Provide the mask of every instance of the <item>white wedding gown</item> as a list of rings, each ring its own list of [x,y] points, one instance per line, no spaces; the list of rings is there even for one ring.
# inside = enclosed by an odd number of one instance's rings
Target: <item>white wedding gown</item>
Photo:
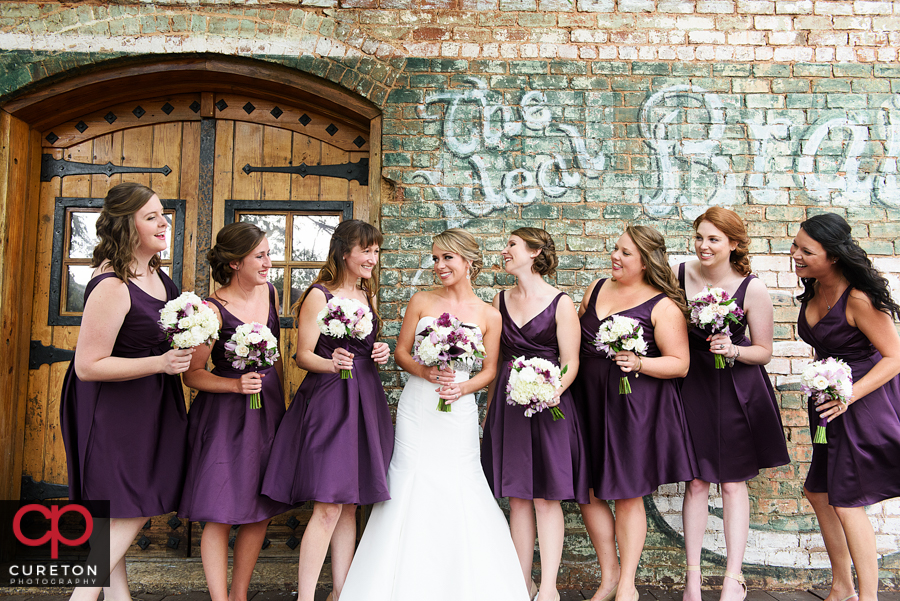
[[[450,413],[438,412],[437,385],[411,375],[399,399],[393,455],[387,477],[391,500],[375,504],[340,596],[341,601],[529,601],[528,593],[506,521],[489,488],[481,467],[478,416],[474,395],[469,394],[454,402]],[[468,373],[457,371],[457,381],[468,380]],[[435,318],[423,317],[416,326],[417,332],[424,322]]]

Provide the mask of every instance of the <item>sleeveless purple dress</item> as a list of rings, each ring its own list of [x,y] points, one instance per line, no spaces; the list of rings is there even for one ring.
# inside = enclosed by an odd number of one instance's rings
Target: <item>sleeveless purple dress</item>
[[[297,504],[312,500],[325,503],[366,505],[390,499],[386,477],[392,455],[394,439],[392,420],[377,366],[371,357],[378,330],[378,322],[373,313],[374,330],[363,340],[349,338],[339,339],[319,333],[315,354],[330,359],[338,346],[354,353],[353,379],[342,380],[339,373],[307,373],[278,430],[262,488],[263,494],[284,503]],[[333,295],[323,286],[316,285],[330,301]]]
[[[67,370],[61,396],[60,419],[68,466],[69,499],[74,502],[109,499],[111,518],[124,518],[153,516],[175,511],[178,507],[185,470],[188,422],[180,376],[160,373],[121,382],[84,382],[76,376],[73,361]],[[157,271],[166,288],[166,301],[153,297],[130,281],[127,285],[132,305],[119,330],[111,355],[115,357],[138,358],[164,355],[171,348],[158,322],[161,310],[167,301],[177,297],[179,293],[174,283],[163,271]],[[94,278],[87,284],[84,295],[86,301],[98,283],[116,274],[104,273]]]
[[[191,406],[189,414],[190,429],[189,434],[190,446],[189,463],[179,515],[192,521],[204,521],[227,524],[249,524],[273,517],[291,508],[259,494],[263,474],[268,463],[275,432],[285,412],[282,384],[275,366],[257,370],[251,368],[240,370],[234,369],[225,355],[225,345],[243,322],[228,311],[227,306],[212,298],[207,298],[219,309],[222,319],[222,328],[211,352],[215,375],[236,380],[252,370],[262,374],[261,409],[251,409],[249,394],[199,392]],[[275,299],[275,288],[268,283],[270,305],[266,324],[276,339],[280,339],[280,328]]]
[[[900,497],[900,376],[895,376],[883,386],[851,403],[847,411],[826,425],[828,444],[813,444],[812,460],[804,488],[812,492],[827,493],[830,506],[855,507],[870,505],[889,498]],[[844,360],[851,368],[854,382],[860,381],[882,357],[865,335],[846,321],[846,307],[851,288],[849,286],[833,308],[813,326],[809,326],[806,317],[806,303],[802,303],[798,320],[798,335],[815,349],[817,360],[832,357]],[[811,431],[818,423],[818,415],[810,402],[809,413]]]
[[[714,369],[714,354],[709,351],[708,332],[692,326],[689,331],[690,355],[690,370],[681,383],[681,394],[698,464],[697,478],[713,483],[746,481],[758,475],[760,469],[790,464],[778,404],[767,373],[763,366],[746,364],[736,361],[732,368]],[[750,346],[751,342],[746,336],[746,322],[737,327],[732,326],[731,339],[733,344],[744,347]],[[754,275],[745,278],[735,293],[736,304],[743,308],[747,288]],[[678,271],[681,288],[685,287],[685,265],[681,264]]]
[[[611,319],[613,314],[600,321],[596,313],[596,300],[605,278],[594,287],[588,308],[581,317],[581,364],[572,392],[584,416],[584,429],[591,465],[591,486],[597,498],[608,500],[635,498],[651,494],[662,484],[693,480],[698,470],[676,379],[661,379],[633,373],[628,374],[632,394],[620,395],[618,391],[620,377],[627,375],[603,352],[596,349],[593,343],[602,322]],[[616,313],[636,320],[643,328],[647,346],[647,358],[662,355],[655,343],[651,314],[654,306],[666,296],[662,293],[639,305]]]
[[[547,409],[530,417],[524,416],[524,408],[508,405],[506,401],[506,388],[509,378],[511,361],[520,356],[545,359],[559,366],[559,345],[556,336],[556,307],[565,293],[561,293],[541,312],[520,328],[509,315],[505,303],[505,292],[500,292],[500,310],[502,317],[501,356],[494,394],[486,419],[482,444],[482,466],[494,496],[527,499],[574,500],[580,503],[589,503],[587,458],[581,432],[578,413],[568,389],[562,394],[559,406],[566,418],[555,421]]]

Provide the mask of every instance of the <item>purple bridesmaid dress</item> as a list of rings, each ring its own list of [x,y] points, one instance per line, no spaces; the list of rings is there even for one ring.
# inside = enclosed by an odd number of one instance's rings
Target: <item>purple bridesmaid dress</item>
[[[339,339],[320,333],[314,353],[329,360],[337,347],[346,348],[355,355],[351,379],[342,380],[339,373],[307,373],[278,430],[262,488],[264,494],[276,500],[294,505],[312,500],[325,503],[366,505],[390,499],[386,477],[393,449],[394,435],[391,416],[377,366],[371,357],[378,330],[377,317],[371,334],[363,340],[349,338]],[[333,296],[324,286],[316,285],[329,300]]]
[[[662,484],[692,480],[698,471],[677,382],[673,379],[659,379],[645,375],[622,372],[614,361],[596,349],[593,343],[602,322],[611,319],[613,314],[600,321],[596,313],[596,299],[605,279],[595,286],[587,309],[581,317],[581,366],[572,392],[584,416],[584,428],[591,465],[591,486],[597,498],[609,500],[635,498],[651,494]],[[639,305],[614,314],[633,318],[643,327],[647,348],[647,357],[657,357],[661,354],[654,340],[651,314],[654,306],[666,296],[662,293]],[[620,395],[618,391],[620,378],[627,374],[633,393]]]
[[[82,382],[75,373],[73,360],[67,371],[61,396],[60,415],[62,434],[67,456],[69,483],[69,499],[74,502],[109,499],[111,518],[127,518],[161,515],[178,509],[185,469],[188,422],[180,376],[160,373],[121,382]],[[127,284],[132,306],[122,322],[111,353],[113,357],[139,358],[163,355],[171,349],[158,322],[164,303],[178,296],[178,288],[164,272],[157,271],[166,288],[166,300],[155,299],[132,282]],[[94,278],[86,285],[85,302],[98,283],[116,274],[104,273]]]
[[[840,507],[856,507],[870,505],[889,498],[900,497],[900,376],[896,376],[881,387],[851,403],[848,410],[826,425],[828,444],[814,444],[811,463],[805,486],[811,492],[828,494],[829,505]],[[851,368],[854,383],[863,378],[882,357],[865,335],[846,321],[846,306],[851,289],[849,286],[838,301],[822,319],[811,327],[806,320],[806,303],[802,304],[798,320],[798,335],[815,349],[817,360],[832,357],[844,360]],[[811,402],[808,410],[811,430],[818,424],[818,415]]]
[[[228,311],[227,306],[210,297],[208,301],[216,305],[222,317],[222,328],[211,352],[214,367],[212,374],[237,380],[245,373],[256,371],[262,375],[261,409],[251,409],[249,394],[199,392],[191,406],[189,414],[190,458],[179,515],[193,521],[204,521],[227,524],[249,524],[273,517],[288,510],[289,506],[274,501],[260,494],[262,477],[268,463],[275,432],[285,412],[282,382],[275,367],[236,370],[225,356],[225,345],[243,322]],[[280,339],[280,327],[273,285],[268,283],[270,305],[266,324],[276,339]]]
[[[500,292],[500,310],[503,321],[501,337],[501,358],[492,401],[487,415],[482,444],[482,466],[494,496],[527,499],[574,500],[580,503],[589,503],[587,460],[578,415],[571,394],[568,390],[562,394],[559,406],[566,418],[554,421],[548,409],[527,418],[522,407],[507,405],[506,388],[509,379],[511,361],[520,356],[545,359],[559,366],[559,345],[556,336],[556,306],[565,293],[561,293],[541,312],[520,328],[509,315],[505,303],[505,292]]]
[[[691,327],[689,334],[691,355],[689,372],[681,382],[681,394],[698,464],[697,478],[713,483],[746,481],[758,475],[760,469],[790,464],[778,403],[764,366],[746,364],[736,361],[732,368],[714,369],[714,354],[709,351],[708,333],[697,327]],[[732,326],[731,339],[733,344],[744,347],[752,345],[746,336],[746,323],[742,322],[740,326]],[[743,280],[735,294],[736,304],[743,308],[747,287],[754,276],[750,275]],[[685,267],[683,263],[679,267],[679,282],[684,290]]]

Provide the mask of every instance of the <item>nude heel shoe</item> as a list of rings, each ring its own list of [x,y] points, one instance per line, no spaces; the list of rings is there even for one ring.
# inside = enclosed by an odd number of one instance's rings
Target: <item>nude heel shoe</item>
[[[743,591],[742,601],[747,597],[748,592],[748,588],[742,573],[733,573],[725,570],[724,576],[727,578],[731,578],[741,584]]]
[[[530,584],[529,595],[529,599],[532,601],[535,599],[538,594],[539,590],[536,584],[532,578]]]
[[[616,584],[610,592],[602,598],[601,597],[600,601],[614,601],[618,588],[618,584]]]

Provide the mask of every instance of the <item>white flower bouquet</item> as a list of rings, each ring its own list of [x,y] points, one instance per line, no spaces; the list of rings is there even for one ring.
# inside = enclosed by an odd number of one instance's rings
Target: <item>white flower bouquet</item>
[[[506,387],[507,405],[525,406],[525,416],[530,417],[548,408],[548,403],[552,400],[557,389],[561,387],[561,377],[567,372],[567,366],[561,368],[549,361],[541,358],[533,358],[527,359],[523,356],[514,359],[511,363],[510,376]],[[566,418],[557,405],[549,408],[554,421]]]
[[[646,355],[647,347],[642,326],[634,319],[620,315],[616,315],[600,324],[597,336],[594,341],[595,348],[599,351],[605,352],[609,358],[613,358],[617,352],[630,351],[638,355]],[[627,376],[620,377],[619,388],[619,394],[630,394],[632,390]]]
[[[852,394],[852,370],[842,359],[828,358],[823,360],[815,361],[809,364],[801,375],[801,390],[817,405],[833,400],[847,404]],[[827,420],[820,416],[813,442],[817,444],[827,444],[826,430]]]
[[[481,367],[486,354],[482,335],[478,329],[462,323],[459,319],[448,313],[444,313],[418,334],[413,350],[412,357],[419,364],[430,367],[435,366],[445,369],[461,365],[470,371]],[[452,407],[440,398],[437,409],[442,412],[450,412]]]
[[[740,325],[740,321],[744,316],[744,312],[736,303],[736,299],[730,296],[721,288],[707,286],[704,290],[700,292],[688,301],[691,312],[690,320],[692,324],[713,335],[721,333],[730,337],[730,324]],[[724,355],[715,354],[715,369],[724,369],[726,362]]]
[[[368,306],[357,300],[333,296],[326,304],[317,316],[317,323],[321,333],[338,339],[346,337],[364,340],[373,330],[373,316]],[[352,379],[352,371],[348,369],[341,369],[341,379]]]
[[[184,292],[176,298],[168,301],[160,312],[159,324],[172,347],[178,349],[186,349],[205,344],[218,339],[220,323],[215,313],[204,300],[192,292]]]
[[[224,345],[226,359],[232,362],[232,367],[241,370],[249,367],[258,369],[273,366],[279,357],[278,342],[267,326],[254,322],[237,326],[234,334]],[[258,392],[250,395],[250,409],[261,409],[261,400]]]

